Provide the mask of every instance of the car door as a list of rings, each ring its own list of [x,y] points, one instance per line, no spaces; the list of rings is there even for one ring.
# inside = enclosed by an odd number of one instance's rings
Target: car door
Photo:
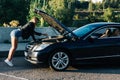
[[[75,43],[76,47],[74,51],[75,51],[75,54],[74,54],[77,60],[86,59],[90,59],[101,58],[99,59],[104,58],[106,58],[118,56],[120,43],[120,39],[119,38],[108,37],[104,38],[98,38],[92,39],[94,38],[90,39],[92,38],[84,40],[79,40],[76,42]]]
[[[79,41],[75,42],[76,49],[75,47],[74,52],[75,57],[80,58],[86,58],[101,57],[105,57],[115,55],[115,53],[118,53],[114,50],[116,50],[115,45],[116,47],[115,43],[116,43],[113,39],[107,38],[103,38],[105,39],[96,39],[92,41],[92,42],[87,40],[81,41]]]

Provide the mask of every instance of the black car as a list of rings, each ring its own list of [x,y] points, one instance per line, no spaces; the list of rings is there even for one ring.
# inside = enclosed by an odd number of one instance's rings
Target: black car
[[[120,23],[108,22],[100,22],[88,24],[72,31],[66,27],[54,18],[46,13],[40,10],[37,10],[36,8],[35,13],[36,13],[43,17],[43,18],[49,25],[57,30],[60,34],[61,35],[55,36],[51,36],[51,38],[44,38],[36,42],[27,43],[29,44],[27,46],[26,44],[25,56],[26,60],[32,63],[38,64],[39,63],[43,63],[47,64],[53,69],[57,71],[61,71],[64,70],[70,65],[82,63],[84,64],[88,63],[107,63],[112,62],[114,63],[119,61],[120,57],[120,31],[119,33],[120,27]],[[102,36],[105,35],[107,36]]]

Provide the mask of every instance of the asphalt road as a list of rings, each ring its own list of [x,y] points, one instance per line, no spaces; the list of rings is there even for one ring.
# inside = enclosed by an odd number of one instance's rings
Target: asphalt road
[[[47,66],[40,64],[42,65],[34,65],[24,60],[24,57],[15,57],[13,61],[14,65],[14,67],[10,67],[5,64],[4,61],[5,58],[0,58],[0,80],[120,80],[120,65],[111,65],[113,66],[109,65],[110,66],[106,65],[84,65],[73,67],[69,67],[66,71],[60,72],[53,71],[49,68]]]

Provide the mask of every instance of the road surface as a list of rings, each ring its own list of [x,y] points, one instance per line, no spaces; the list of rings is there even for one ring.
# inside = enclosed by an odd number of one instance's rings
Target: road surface
[[[53,71],[47,66],[40,64],[42,65],[34,65],[24,60],[24,57],[15,57],[13,61],[14,65],[14,67],[10,67],[5,64],[4,61],[5,58],[0,58],[0,80],[120,80],[120,65],[113,65],[111,66],[112,65],[107,66],[103,65],[83,65],[75,67],[69,67],[66,71],[60,72]]]

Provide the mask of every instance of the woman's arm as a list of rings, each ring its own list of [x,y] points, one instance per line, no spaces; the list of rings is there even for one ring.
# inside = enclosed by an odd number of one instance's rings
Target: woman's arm
[[[42,36],[40,35],[48,36],[48,34],[39,33],[34,31],[34,34],[37,35]]]

